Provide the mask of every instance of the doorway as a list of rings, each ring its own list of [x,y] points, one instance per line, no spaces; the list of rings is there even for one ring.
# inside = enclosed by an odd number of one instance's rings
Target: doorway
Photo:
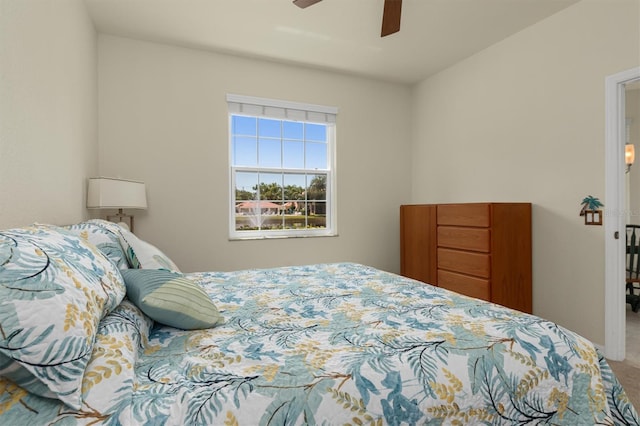
[[[607,209],[605,224],[605,356],[612,360],[619,361],[624,360],[626,347],[625,342],[626,309],[625,296],[625,247],[624,240],[626,220],[625,206],[624,147],[626,131],[625,112],[625,85],[640,79],[640,67],[638,67],[609,76],[605,80],[605,182],[605,205]]]

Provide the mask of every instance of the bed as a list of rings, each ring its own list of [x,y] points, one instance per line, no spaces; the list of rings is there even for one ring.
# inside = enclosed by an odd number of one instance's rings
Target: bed
[[[117,225],[98,219],[66,227],[39,224],[0,232],[0,425],[272,425],[529,424],[584,425],[604,424],[639,425],[638,415],[608,364],[588,340],[549,321],[353,262],[226,272],[182,273],[161,251]]]

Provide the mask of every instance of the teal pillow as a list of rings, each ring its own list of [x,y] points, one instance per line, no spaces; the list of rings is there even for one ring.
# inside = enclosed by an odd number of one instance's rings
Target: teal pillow
[[[186,330],[210,328],[220,324],[223,320],[216,306],[203,289],[195,282],[186,278],[182,274],[167,270],[145,269],[128,269],[121,271],[127,290],[127,297],[142,311],[154,321],[177,328]]]

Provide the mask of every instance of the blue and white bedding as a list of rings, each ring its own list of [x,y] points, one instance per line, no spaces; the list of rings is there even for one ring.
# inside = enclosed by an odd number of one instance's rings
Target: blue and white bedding
[[[197,425],[392,424],[552,424],[557,425],[640,424],[637,414],[605,360],[588,340],[548,321],[362,265],[343,263],[242,271],[193,273],[182,276],[199,285],[215,304],[224,321],[209,329],[183,330],[156,323],[126,298],[122,299],[123,284],[86,235],[67,229],[38,226],[20,230],[0,231],[0,424],[121,425]],[[64,296],[68,289],[49,291],[53,282],[81,289],[79,299],[61,299],[62,315],[93,307],[83,326],[86,334],[78,348],[91,349],[84,368],[78,367],[75,352],[61,347],[65,324],[38,310],[39,303]],[[42,354],[13,344],[33,339],[46,348]],[[26,300],[34,304],[24,316],[15,308]],[[86,283],[89,269],[107,280]],[[46,253],[47,267],[26,255]],[[26,274],[34,263],[45,274]],[[39,330],[49,323],[36,339],[29,329]],[[95,221],[116,235],[120,231]],[[122,300],[116,307],[112,301],[115,296]],[[81,260],[81,268],[68,266]],[[57,279],[58,272],[70,280]]]

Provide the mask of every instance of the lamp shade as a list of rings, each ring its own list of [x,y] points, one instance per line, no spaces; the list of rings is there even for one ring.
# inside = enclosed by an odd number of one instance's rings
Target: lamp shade
[[[113,178],[98,177],[96,178],[89,178],[87,200],[87,208],[94,209],[106,209],[110,208],[125,209],[147,209],[146,192],[144,182]]]
[[[625,147],[625,164],[630,166],[631,164],[632,166],[635,160],[635,152],[634,145],[632,144],[626,144]]]

